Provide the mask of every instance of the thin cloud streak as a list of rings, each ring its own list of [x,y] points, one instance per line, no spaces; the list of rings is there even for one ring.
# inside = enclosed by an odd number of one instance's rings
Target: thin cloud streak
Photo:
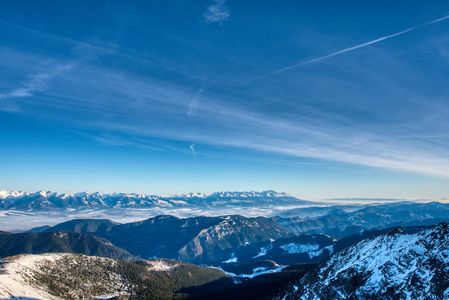
[[[195,94],[192,100],[189,105],[188,116],[190,117],[194,116],[198,108],[198,100],[201,95],[203,91],[203,90],[201,87]]]
[[[394,37],[399,36],[404,34],[427,26],[433,24],[449,19],[449,15],[426,23],[421,25],[415,26],[399,32],[379,38],[374,40],[341,50],[330,54],[313,59],[294,64],[290,66],[268,73],[262,76],[267,76],[281,73],[286,71],[300,66],[309,64],[321,61],[341,54],[371,45]]]

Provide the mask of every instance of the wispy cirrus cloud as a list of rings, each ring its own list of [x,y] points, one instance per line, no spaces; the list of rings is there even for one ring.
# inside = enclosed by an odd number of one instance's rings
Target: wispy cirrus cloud
[[[108,67],[96,65],[88,61],[82,61],[75,69],[70,62],[56,64],[48,71],[36,73],[34,69],[24,73],[29,74],[20,86],[14,86],[0,95],[0,100],[15,99],[27,109],[24,113],[33,117],[42,118],[33,108],[37,106],[50,107],[63,113],[46,116],[46,121],[73,127],[82,130],[100,132],[91,138],[109,145],[123,146],[127,145],[151,149],[158,148],[146,143],[136,141],[136,139],[163,139],[183,142],[183,153],[195,155],[195,145],[205,144],[226,149],[233,149],[232,154],[244,149],[294,158],[308,158],[439,176],[449,177],[449,165],[444,144],[440,147],[434,145],[425,138],[414,141],[397,139],[398,133],[381,135],[368,128],[363,129],[357,122],[341,121],[338,115],[317,110],[306,118],[296,112],[293,118],[280,113],[274,105],[264,111],[254,111],[252,103],[245,102],[244,96],[252,96],[250,91],[235,102],[217,92],[209,94],[207,88],[196,90],[178,83],[170,84],[149,76],[144,76]],[[304,83],[315,88],[309,94],[318,93],[327,89],[333,96],[329,102],[336,101],[334,95],[340,92],[349,99],[366,98],[364,93],[349,95],[346,90],[358,90],[341,87],[340,81],[333,85],[331,80],[321,77],[312,79],[304,77]],[[222,22],[230,17],[225,1],[213,1],[204,16],[209,22]],[[69,42],[78,47],[92,47],[81,43],[31,31],[52,40]],[[263,95],[257,94],[257,105],[273,104],[276,99],[268,99]],[[381,40],[381,39],[330,54],[333,56],[356,49]],[[297,98],[290,102],[287,97],[284,104],[286,111],[296,103]],[[377,131],[390,132],[392,127],[383,124],[378,126]],[[20,99],[37,95],[31,103],[21,103]],[[278,86],[276,81],[267,83],[275,87],[277,91],[287,85]],[[112,52],[108,54],[131,58]],[[382,38],[390,38],[406,31]],[[373,69],[369,67],[369,74],[373,73]]]
[[[200,89],[196,92],[189,105],[188,116],[190,117],[194,116],[198,108],[199,104],[198,100],[201,95],[203,91],[202,87],[201,89]]]
[[[24,107],[23,113],[36,118],[42,118],[33,108],[37,106],[51,107],[63,113],[47,116],[48,121],[84,130],[106,132],[95,136],[94,140],[111,145],[126,145],[151,149],[164,148],[135,140],[165,139],[184,142],[194,156],[195,145],[202,144],[235,149],[246,149],[294,158],[309,158],[445,177],[449,177],[449,161],[446,156],[446,145],[436,145],[426,137],[435,136],[436,133],[423,134],[421,139],[398,139],[396,131],[388,135],[381,135],[368,129],[364,130],[352,122],[333,116],[329,112],[309,111],[307,117],[292,117],[282,116],[270,111],[256,112],[243,105],[236,106],[224,96],[208,93],[206,89],[193,90],[187,87],[165,83],[155,79],[103,68],[82,62],[75,67],[74,62],[60,63],[44,73],[33,71],[21,85],[1,94],[1,100],[12,99]],[[8,61],[19,62],[24,59],[14,54],[8,54]],[[258,95],[260,103],[272,101]],[[34,101],[24,102],[20,100],[32,96]],[[383,130],[378,131],[392,131],[386,124]],[[21,64],[20,68],[26,68],[28,64]],[[200,95],[202,100],[200,106],[198,100]],[[118,133],[121,139],[115,138]]]
[[[212,2],[203,15],[206,21],[211,22],[222,22],[228,20],[230,13],[229,8],[226,4],[226,0],[213,0]]]
[[[62,75],[63,73],[68,72],[74,67],[75,63],[68,63],[54,66],[48,70],[35,74],[31,75],[19,86],[8,92],[1,93],[0,96],[0,109],[7,111],[16,111],[20,110],[19,106],[12,102],[13,99],[18,98],[31,97],[34,93],[38,92],[42,92],[48,89],[51,81],[58,76]]]
[[[39,91],[39,97],[33,97],[32,105],[38,105],[55,108],[64,113],[51,115],[49,121],[59,123],[83,130],[106,132],[121,135],[120,139],[112,138],[108,135],[95,136],[97,141],[111,145],[127,145],[152,149],[152,145],[133,141],[139,138],[146,139],[165,139],[188,143],[191,152],[195,156],[195,145],[202,144],[235,149],[245,149],[295,158],[309,158],[402,171],[445,177],[449,177],[449,161],[446,156],[446,145],[436,146],[427,139],[405,140],[397,138],[397,133],[387,136],[358,128],[353,122],[341,122],[339,118],[332,118],[329,113],[317,111],[306,118],[292,118],[279,116],[268,111],[264,113],[253,111],[242,106],[235,106],[222,96],[208,93],[203,89],[196,91],[180,86],[166,84],[154,79],[109,70],[105,73],[101,68],[88,65],[80,65],[75,69],[69,64],[57,67],[49,73],[39,73],[31,77],[24,85],[13,90],[7,96],[15,96],[18,100]],[[32,117],[40,117],[33,109],[28,109],[22,112]],[[194,104],[199,93],[204,100],[201,105]],[[57,76],[62,72],[66,72],[64,76]],[[20,103],[25,107],[32,104]],[[196,118],[190,118],[186,111]],[[52,82],[51,89],[48,82]]]
[[[135,51],[131,51],[122,47],[118,48],[117,44],[111,43],[105,43],[100,40],[96,39],[96,43],[82,41],[34,29],[13,23],[0,20],[0,24],[2,24],[39,37],[44,38],[42,39],[57,44],[64,44],[69,46],[71,51],[81,60],[85,60],[97,58],[98,56],[105,55],[119,56],[128,60],[150,65],[154,65],[172,71],[180,72],[180,69],[178,65],[171,65],[167,63],[163,64],[160,61],[160,57],[155,56],[151,59],[147,59],[136,55]],[[189,72],[185,71],[186,75]]]
[[[43,37],[43,38],[60,42],[64,42],[76,45],[76,50],[82,52],[86,53],[88,52],[92,54],[95,50],[96,53],[115,53],[115,49],[108,47],[104,47],[85,42],[69,38],[38,30],[30,28],[13,23],[4,21],[5,20],[0,20],[0,24],[15,28],[29,33]]]
[[[66,89],[53,95],[59,102],[63,99],[82,110],[90,111],[95,107],[111,107],[115,115],[124,116],[119,119],[109,117],[109,110],[96,111],[97,118],[104,121],[90,122],[82,119],[72,120],[75,126],[87,127],[91,129],[102,128],[114,132],[139,136],[166,138],[174,140],[235,148],[242,148],[293,157],[306,157],[423,174],[449,177],[449,161],[444,155],[444,147],[439,148],[425,140],[413,142],[402,142],[395,138],[390,138],[330,121],[314,124],[301,119],[295,120],[251,112],[244,109],[227,106],[224,101],[204,95],[206,101],[197,110],[195,119],[201,123],[192,122],[190,125],[183,122],[183,114],[190,103],[187,99],[188,91],[178,90],[174,92],[172,87],[166,87],[171,94],[170,98],[162,98],[164,94],[161,90],[161,98],[151,90],[156,88],[163,89],[157,82],[151,83],[134,78],[123,82],[118,78],[109,77],[103,79],[123,94],[112,92],[117,96],[101,96],[93,97],[95,102],[82,101],[83,96]],[[92,82],[92,86],[104,86],[105,83],[85,74],[77,74],[76,78]],[[173,126],[158,126],[160,117]],[[81,98],[64,98],[65,91]],[[194,147],[191,143],[190,148],[194,154]],[[144,100],[136,103],[135,98]]]

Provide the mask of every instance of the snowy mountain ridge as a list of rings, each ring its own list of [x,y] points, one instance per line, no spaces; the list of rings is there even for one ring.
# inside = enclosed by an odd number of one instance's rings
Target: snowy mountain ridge
[[[432,229],[425,230],[415,234],[405,234],[399,230],[385,235],[374,236],[333,255],[330,259],[308,273],[302,278],[290,285],[289,289],[278,297],[278,299],[431,299],[449,299],[449,227],[448,223],[442,223]]]
[[[49,191],[26,192],[18,191],[14,191],[0,190],[0,199],[7,199],[24,197],[26,196],[39,195],[47,197],[55,196],[60,197],[68,197],[73,196],[85,198],[92,197],[100,198],[104,199],[110,197],[125,196],[137,198],[169,199],[186,198],[198,197],[199,198],[235,198],[246,197],[250,198],[271,197],[275,198],[284,197],[293,197],[289,194],[284,192],[276,192],[272,190],[262,191],[263,192],[249,191],[236,192],[224,191],[216,192],[209,194],[199,193],[177,194],[169,196],[165,195],[151,195],[139,193],[126,193],[122,192],[106,193],[95,192],[91,193],[86,191],[76,193],[72,195]]]
[[[248,206],[261,205],[285,205],[294,204],[299,205],[308,203],[310,202],[298,199],[286,193],[279,193],[271,190],[260,192],[248,191],[250,192],[218,192],[208,195],[201,193],[193,193],[169,196],[155,195],[149,195],[138,193],[130,193],[116,192],[109,194],[82,192],[71,195],[48,191],[40,191],[32,193],[0,190],[0,209],[34,210],[47,209],[90,208],[133,208],[166,207],[194,206],[203,205],[216,207],[226,205]]]

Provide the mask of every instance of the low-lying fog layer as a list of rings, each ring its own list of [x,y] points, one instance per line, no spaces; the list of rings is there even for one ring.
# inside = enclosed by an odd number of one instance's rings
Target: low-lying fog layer
[[[295,207],[284,207],[275,208],[258,208],[244,207],[221,208],[218,210],[205,210],[198,207],[192,208],[162,208],[140,209],[122,209],[118,208],[114,209],[96,210],[72,210],[50,211],[38,211],[28,212],[12,210],[4,211],[0,211],[0,230],[5,231],[14,232],[13,233],[26,231],[32,228],[47,225],[52,226],[69,220],[83,218],[93,218],[108,219],[122,223],[126,223],[143,220],[159,215],[171,215],[182,218],[198,216],[200,215],[207,216],[217,216],[234,214],[238,214],[247,217],[266,216],[270,217]]]
[[[16,233],[26,231],[36,227],[48,225],[52,226],[72,219],[91,218],[109,219],[121,223],[125,223],[143,220],[159,215],[171,215],[182,218],[198,216],[217,216],[237,214],[247,217],[253,217],[262,216],[269,217],[286,214],[290,210],[297,208],[318,207],[323,207],[337,205],[342,205],[339,207],[347,212],[357,210],[368,204],[372,205],[386,203],[392,203],[394,199],[353,199],[334,199],[326,200],[327,205],[314,205],[290,206],[268,207],[240,207],[236,206],[222,207],[215,209],[197,206],[178,208],[168,208],[158,207],[137,209],[131,208],[98,209],[45,211],[26,211],[10,210],[0,211],[0,230]],[[437,201],[443,203],[448,203],[448,200],[442,199],[421,199],[412,202],[426,202]],[[303,218],[308,216],[295,212],[295,215]]]

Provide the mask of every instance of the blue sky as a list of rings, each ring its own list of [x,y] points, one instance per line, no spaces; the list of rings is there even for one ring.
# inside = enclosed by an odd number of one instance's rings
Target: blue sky
[[[405,197],[410,198],[447,197],[449,192],[449,3],[442,1],[361,1],[235,1],[229,0],[195,1],[19,1],[0,2],[0,135],[1,189],[31,191],[43,189],[69,193],[87,190],[105,192],[119,191],[164,194],[226,190],[279,190],[304,198],[353,197]]]

